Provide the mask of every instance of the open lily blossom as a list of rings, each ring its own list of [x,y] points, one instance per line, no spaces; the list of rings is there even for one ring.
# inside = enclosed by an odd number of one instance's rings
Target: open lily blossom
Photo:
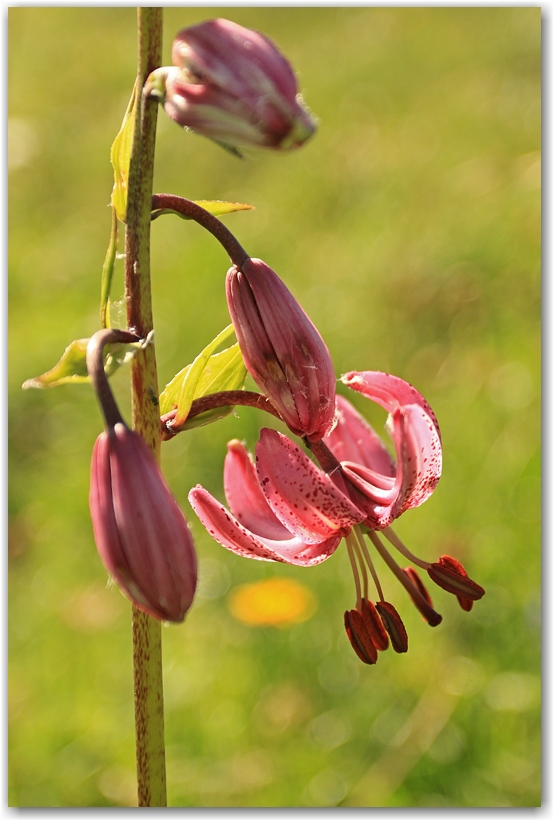
[[[226,285],[227,303],[245,364],[253,379],[268,397],[292,432],[316,441],[326,434],[334,422],[335,410],[336,382],[332,361],[327,347],[320,334],[295,298],[277,274],[260,259],[248,258],[240,268],[234,266],[227,272]]]
[[[242,443],[236,440],[229,442],[224,469],[224,483],[228,510],[200,485],[189,492],[189,501],[208,532],[223,546],[241,556],[261,560],[277,561],[300,566],[313,566],[327,559],[336,549],[343,535],[364,518],[363,514],[301,450],[284,436],[272,430],[264,429],[256,449],[257,471]]]
[[[296,77],[291,66],[275,45],[266,36],[221,18],[207,21],[181,30],[175,37],[172,52],[174,67],[160,68],[150,76],[148,90],[160,98],[169,117],[180,125],[228,146],[243,145],[283,150],[299,147],[316,132],[316,124],[299,95]]]
[[[392,420],[392,438],[404,463],[397,464],[373,429],[344,397],[337,396],[337,424],[322,441],[340,465],[340,473],[327,474],[318,468],[298,446],[274,430],[263,429],[256,450],[255,468],[242,443],[230,441],[225,462],[224,482],[229,511],[199,485],[189,493],[189,501],[209,533],[226,548],[242,556],[310,567],[329,558],[344,537],[355,581],[356,605],[344,614],[345,631],[357,655],[363,662],[371,665],[390,644],[398,654],[408,651],[408,635],[398,610],[386,599],[369,547],[377,553],[407,591],[413,603],[431,627],[443,621],[414,566],[400,567],[378,532],[414,565],[426,571],[435,584],[454,594],[465,611],[485,593],[469,576],[457,560],[445,555],[433,563],[416,558],[387,524],[411,506],[419,506],[430,494],[441,474],[441,443],[438,425],[432,410],[417,391],[401,379],[380,373],[347,374],[351,384],[389,410]],[[341,490],[349,485],[350,496]],[[377,594],[371,593],[371,582]]]

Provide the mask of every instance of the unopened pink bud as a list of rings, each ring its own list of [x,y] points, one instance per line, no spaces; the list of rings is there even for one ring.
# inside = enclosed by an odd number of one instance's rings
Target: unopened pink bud
[[[198,133],[228,145],[251,145],[283,150],[301,146],[314,132],[317,126],[300,98],[295,75],[289,63],[272,42],[261,34],[224,19],[213,19],[185,29],[177,34],[173,44],[172,57],[176,67],[160,69],[149,78],[149,91],[161,98],[168,115],[181,126],[190,128]]]
[[[197,581],[197,562],[191,534],[183,514],[167,486],[153,456],[141,436],[121,423],[116,423],[98,437],[93,451],[89,502],[95,540],[104,565],[127,597],[140,609],[159,620],[181,622],[192,603]]]
[[[233,267],[227,273],[226,288],[228,307],[246,366],[255,381],[276,408],[292,432],[315,441],[323,437],[333,424],[336,400],[334,370],[329,352],[320,334],[294,297],[275,272],[259,259],[248,258],[241,268]]]

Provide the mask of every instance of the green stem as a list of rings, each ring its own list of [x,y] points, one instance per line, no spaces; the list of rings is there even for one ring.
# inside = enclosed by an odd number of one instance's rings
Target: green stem
[[[126,236],[125,289],[128,328],[143,338],[153,329],[150,276],[150,227],[157,111],[157,102],[146,100],[141,96],[135,108],[134,134],[129,169]],[[161,642],[161,624],[133,607],[133,649],[138,796],[139,807],[167,806],[166,791]],[[158,459],[160,449],[160,426],[157,399],[158,393],[157,374],[154,345],[149,345],[136,355],[131,364],[132,416],[133,428],[141,434]],[[138,89],[142,88],[149,74],[161,64],[162,27],[162,8],[138,7]]]
[[[101,299],[100,318],[101,328],[107,328],[110,326],[109,305],[109,299],[117,247],[118,229],[118,222],[115,209],[112,204],[112,222],[111,226],[110,239],[102,271],[101,286]]]

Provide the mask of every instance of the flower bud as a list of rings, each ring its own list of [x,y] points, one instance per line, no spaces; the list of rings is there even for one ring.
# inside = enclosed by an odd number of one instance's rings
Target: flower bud
[[[162,100],[167,114],[178,124],[228,146],[249,145],[285,150],[301,146],[314,132],[317,125],[300,98],[295,75],[289,63],[272,42],[261,34],[224,19],[215,19],[181,30],[174,40],[172,54],[175,67],[159,69],[150,76],[147,89]]]
[[[151,452],[140,435],[119,422],[98,437],[94,448],[91,467],[90,508],[95,540],[104,565],[125,594],[138,608],[159,620],[181,622],[192,603],[197,581],[197,562],[191,534],[183,514],[167,486]]]
[[[333,424],[336,400],[334,371],[329,352],[322,338],[295,298],[274,271],[259,259],[248,258],[240,268],[234,266],[227,273],[226,288],[228,307],[246,366],[256,383],[268,397],[292,432],[316,441],[323,437]]]

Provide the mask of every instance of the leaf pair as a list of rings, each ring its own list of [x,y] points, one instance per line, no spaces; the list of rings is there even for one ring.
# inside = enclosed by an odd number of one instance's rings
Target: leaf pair
[[[195,360],[180,371],[167,385],[159,398],[160,411],[162,415],[176,409],[176,416],[171,426],[173,431],[180,429],[189,429],[207,424],[222,418],[231,412],[232,406],[219,407],[205,412],[186,421],[193,401],[207,395],[224,391],[242,389],[247,373],[238,343],[216,354],[216,349],[234,333],[232,324],[226,328],[197,356]]]

